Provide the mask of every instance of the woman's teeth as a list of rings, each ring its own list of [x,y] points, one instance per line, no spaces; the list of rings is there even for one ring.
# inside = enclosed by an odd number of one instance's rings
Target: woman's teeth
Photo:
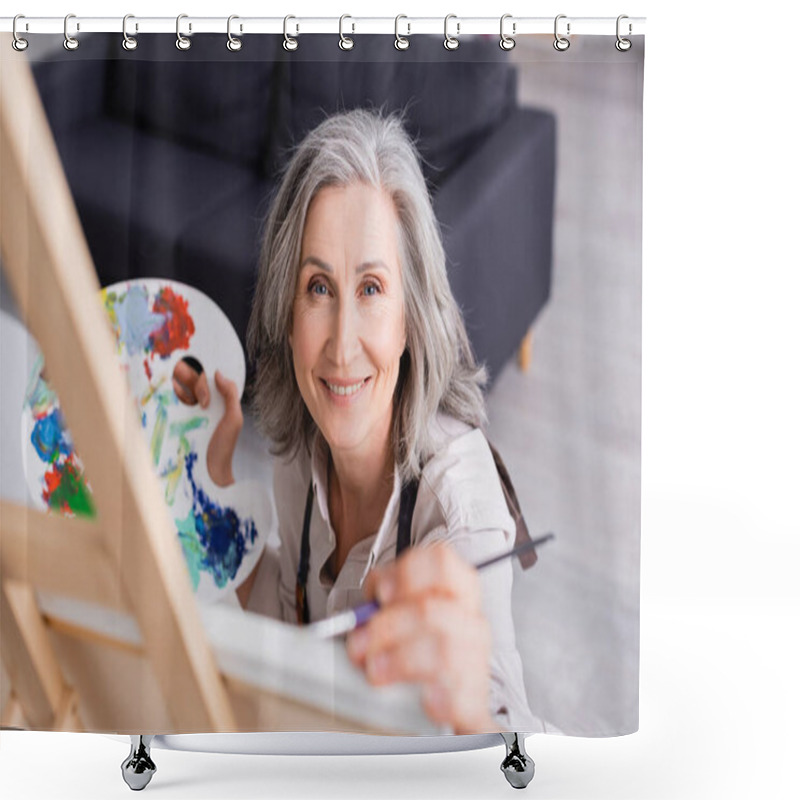
[[[324,381],[325,384],[330,391],[338,396],[347,396],[353,394],[362,388],[366,381],[366,378],[358,383],[347,386],[343,386],[337,385]]]

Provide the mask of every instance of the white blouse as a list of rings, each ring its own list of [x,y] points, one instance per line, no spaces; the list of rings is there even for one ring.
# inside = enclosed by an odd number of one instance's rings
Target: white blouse
[[[246,608],[296,625],[295,588],[309,480],[313,485],[315,499],[310,522],[310,561],[306,591],[311,623],[365,602],[361,588],[371,568],[395,559],[401,482],[396,468],[393,491],[378,531],[353,545],[335,581],[326,566],[337,545],[328,512],[327,485],[327,448],[323,445],[316,448],[313,457],[304,454],[275,466],[274,484],[280,541],[277,551],[267,545]],[[474,564],[513,548],[516,528],[507,507],[488,442],[482,432],[441,414],[434,423],[434,435],[439,446],[422,471],[411,527],[411,546],[425,547],[444,540],[468,563]],[[513,572],[510,558],[480,572],[483,611],[492,633],[490,713],[501,728],[517,732],[545,732],[545,726],[529,709],[524,685],[521,660],[516,647],[511,602]]]

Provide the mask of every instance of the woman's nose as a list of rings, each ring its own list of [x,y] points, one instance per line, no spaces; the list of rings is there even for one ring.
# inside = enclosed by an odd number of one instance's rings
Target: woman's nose
[[[345,366],[351,362],[359,349],[358,324],[356,312],[351,303],[341,299],[337,306],[333,327],[329,344],[330,348],[329,357],[338,366]]]

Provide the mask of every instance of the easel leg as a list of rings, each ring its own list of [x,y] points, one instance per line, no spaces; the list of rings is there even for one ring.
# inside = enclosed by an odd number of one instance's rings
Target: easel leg
[[[131,750],[129,756],[121,765],[123,779],[132,790],[142,790],[148,785],[157,768],[150,756],[150,745],[153,735],[131,735]]]
[[[510,785],[515,788],[522,789],[526,787],[534,777],[535,767],[533,760],[527,754],[524,747],[524,735],[517,733],[502,733],[505,742],[507,754],[501,765],[501,769]]]
[[[12,689],[8,699],[1,718],[0,716],[0,727],[24,730],[28,727],[22,706]]]
[[[78,731],[83,729],[78,710],[79,699],[75,690],[71,688],[66,688],[60,705],[56,713],[53,725],[53,731]]]

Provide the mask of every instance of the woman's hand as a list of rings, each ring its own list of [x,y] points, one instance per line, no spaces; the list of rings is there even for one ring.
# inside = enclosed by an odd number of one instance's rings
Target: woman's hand
[[[225,411],[209,442],[207,454],[207,467],[209,475],[217,486],[227,486],[234,483],[232,463],[236,443],[243,424],[243,415],[235,382],[225,378],[218,369],[215,373],[215,386],[224,398]],[[186,360],[181,360],[175,367],[173,374],[173,387],[180,400],[189,405],[199,404],[204,409],[208,407],[210,400],[210,394],[205,371],[198,373]]]
[[[423,708],[434,722],[450,725],[456,734],[498,732],[502,730],[489,714],[489,662],[491,647],[491,631],[481,609],[480,585],[477,571],[445,543],[426,548],[411,548],[393,563],[372,570],[364,583],[365,598],[379,600],[381,608],[367,624],[347,635],[347,649],[351,660],[365,671],[370,684],[382,685],[400,681],[423,683]]]

